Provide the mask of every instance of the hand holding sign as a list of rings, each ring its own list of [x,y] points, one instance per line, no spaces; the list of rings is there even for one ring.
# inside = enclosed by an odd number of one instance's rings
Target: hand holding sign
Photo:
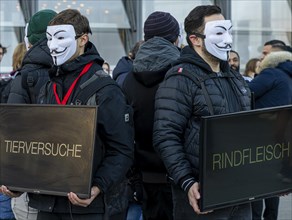
[[[190,205],[192,206],[194,210],[198,215],[201,214],[207,214],[209,213],[213,211],[201,212],[198,204],[198,201],[201,197],[199,191],[199,183],[197,182],[195,182],[191,187],[188,192],[188,197]]]
[[[94,199],[100,194],[100,190],[97,186],[93,186],[91,189],[91,197],[88,199],[80,199],[76,194],[72,192],[68,193],[68,198],[73,205],[75,205],[85,207],[89,206]]]
[[[2,185],[0,188],[0,192],[5,195],[11,198],[18,197],[24,192],[18,192],[10,191],[6,186]]]

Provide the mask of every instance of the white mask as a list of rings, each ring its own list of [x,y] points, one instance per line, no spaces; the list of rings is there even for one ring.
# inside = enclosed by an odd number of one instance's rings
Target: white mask
[[[47,43],[52,57],[55,65],[59,66],[63,64],[71,58],[76,52],[77,47],[76,34],[73,26],[71,25],[56,25],[52,26],[48,26],[46,36],[47,34],[48,43]]]
[[[29,42],[27,36],[28,27],[28,23],[26,23],[25,29],[25,33],[24,40],[27,52],[29,49]]]
[[[231,33],[232,29],[232,24],[230,20],[218,20],[214,21],[210,21],[206,23],[205,28],[204,35],[205,33],[205,45],[208,52],[221,60],[227,61],[229,52],[231,50],[232,44],[232,37]]]

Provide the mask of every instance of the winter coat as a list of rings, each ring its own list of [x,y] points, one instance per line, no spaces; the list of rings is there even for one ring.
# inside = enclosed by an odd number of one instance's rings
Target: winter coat
[[[120,59],[117,64],[113,71],[112,76],[113,74],[113,78],[118,84],[118,85],[122,86],[123,83],[125,78],[126,78],[127,74],[132,71],[133,66],[133,62],[129,57],[125,56]]]
[[[13,219],[15,218],[11,208],[11,198],[1,193],[0,194],[0,219]]]
[[[30,200],[29,205],[39,210],[48,212],[65,213],[105,213],[104,197],[110,194],[112,188],[123,180],[133,161],[133,145],[132,110],[126,104],[125,98],[120,88],[116,85],[108,85],[100,90],[90,98],[90,102],[94,99],[94,105],[99,105],[98,110],[96,135],[94,155],[92,185],[97,187],[102,191],[88,207],[73,206],[69,201],[67,197],[42,195],[30,194]],[[86,64],[93,62],[89,70],[78,80],[74,90],[66,105],[76,104],[76,97],[82,86],[84,86],[91,77],[97,76],[96,80],[100,80],[100,77],[110,77],[102,72],[96,75],[97,71],[102,70],[103,59],[99,55],[96,49],[92,43],[88,42],[85,53],[72,61],[50,70],[50,82],[45,85],[40,94],[38,102],[41,104],[57,104],[53,89],[52,83],[56,83],[56,89],[61,101],[73,82],[78,76]]]
[[[211,115],[210,111],[202,90],[200,86],[189,78],[181,75],[180,72],[186,70],[192,74],[196,74],[202,78],[206,78],[204,84],[213,107],[214,115],[229,113],[237,111],[250,110],[250,92],[242,76],[238,73],[230,69],[228,62],[221,62],[220,67],[222,72],[218,73],[214,73],[206,62],[191,48],[187,46],[183,48],[178,64],[169,70],[166,75],[166,79],[160,85],[157,91],[155,99],[155,110],[153,140],[154,146],[160,155],[171,177],[175,183],[180,185],[186,192],[194,182],[199,180],[199,144],[200,122],[200,117]],[[168,75],[175,73],[175,76],[168,77]]]
[[[266,56],[262,62],[259,67],[261,71],[259,75],[252,80],[248,85],[249,85],[251,91],[254,92],[255,100],[255,108],[262,108],[279,106],[292,104],[292,53],[288,52],[280,51],[278,52],[273,52]]]
[[[10,92],[8,98],[7,103],[16,103],[31,104],[31,100],[27,89],[24,88],[22,82],[22,77],[24,74],[31,73],[34,77],[34,83],[33,90],[36,97],[38,96],[40,89],[49,79],[48,70],[53,66],[53,61],[48,48],[47,43],[47,39],[43,39],[35,44],[25,55],[23,60],[21,69],[17,73],[11,84]]]
[[[163,38],[159,37],[155,37],[150,39],[141,46],[137,54],[133,64],[133,71],[129,73],[125,80],[122,88],[129,102],[133,108],[134,112],[135,142],[135,164],[143,173],[148,172],[151,176],[151,173],[163,173],[165,178],[166,170],[163,163],[154,149],[152,143],[154,111],[154,99],[158,86],[163,80],[166,73],[171,66],[171,64],[179,58],[180,52],[176,46]]]

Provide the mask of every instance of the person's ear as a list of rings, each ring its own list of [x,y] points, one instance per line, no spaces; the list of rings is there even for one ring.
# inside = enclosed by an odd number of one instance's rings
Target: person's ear
[[[86,44],[89,40],[88,34],[84,34],[80,37],[79,38],[80,44],[78,44],[82,47],[86,45]]]
[[[189,36],[189,40],[191,41],[193,46],[200,47],[202,45],[203,39],[202,38],[197,36],[194,34],[193,34]]]

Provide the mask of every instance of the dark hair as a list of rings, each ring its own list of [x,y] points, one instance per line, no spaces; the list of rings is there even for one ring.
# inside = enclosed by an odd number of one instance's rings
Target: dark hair
[[[239,60],[240,60],[240,56],[239,56],[238,52],[234,51],[235,50],[230,50],[230,54],[231,52],[236,54]]]
[[[3,55],[7,52],[7,48],[5,47],[0,44],[0,49],[1,47],[3,51]]]
[[[279,45],[272,45],[272,49],[275,49],[279,51],[287,51],[291,53],[292,53],[292,48],[291,47],[286,45],[287,46]]]
[[[77,36],[80,35],[87,33],[92,33],[90,28],[88,19],[79,12],[78,10],[74,9],[66,9],[57,14],[50,22],[49,25],[67,25],[65,24],[72,25],[74,28]]]
[[[246,63],[245,70],[243,74],[243,76],[248,76],[248,74],[250,71],[255,73],[256,71],[256,67],[257,67],[256,65],[259,60],[260,62],[260,59],[258,58],[253,58],[251,59]]]
[[[132,49],[129,51],[129,55],[128,55],[130,59],[134,60],[136,56],[136,54],[138,51],[140,47],[144,42],[144,40],[143,40],[136,42]]]
[[[221,8],[215,5],[205,5],[201,6],[198,6],[193,9],[184,20],[184,25],[185,31],[187,34],[186,39],[190,47],[192,44],[189,39],[189,35],[196,33],[202,33],[204,29],[204,24],[205,18],[206,16],[210,16],[216,14],[221,14]]]
[[[272,45],[286,46],[286,45],[283,41],[279,40],[271,40],[267,42],[263,45],[265,46],[269,45],[274,46]]]

